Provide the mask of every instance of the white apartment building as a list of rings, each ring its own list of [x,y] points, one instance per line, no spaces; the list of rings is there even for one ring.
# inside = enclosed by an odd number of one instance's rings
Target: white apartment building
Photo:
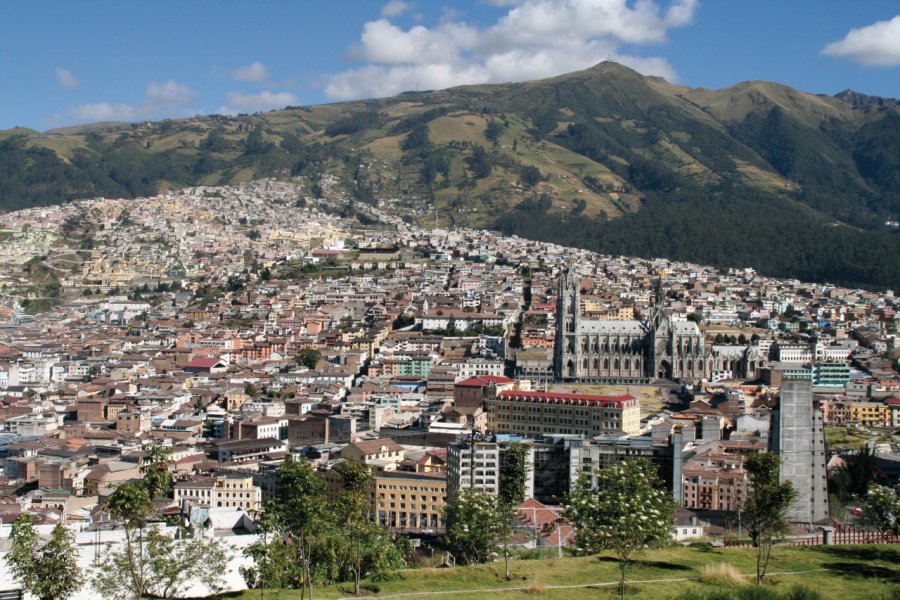
[[[259,510],[262,496],[261,488],[253,484],[253,476],[238,474],[211,476],[176,482],[174,486],[174,497],[176,504],[181,505],[185,503],[191,506],[235,508],[241,508],[248,511]]]
[[[448,496],[452,496],[458,489],[475,489],[496,495],[499,490],[500,458],[500,447],[495,442],[475,442],[452,444],[448,447],[448,475],[447,484]]]

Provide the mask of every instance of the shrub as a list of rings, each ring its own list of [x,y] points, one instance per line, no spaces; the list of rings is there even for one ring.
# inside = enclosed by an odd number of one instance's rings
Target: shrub
[[[746,584],[746,579],[735,566],[727,563],[706,564],[701,568],[700,581],[707,584],[720,585],[738,586]]]
[[[744,588],[740,590],[736,596],[737,600],[780,600],[780,595],[772,589],[758,585]]]
[[[810,589],[801,585],[797,585],[793,587],[783,596],[784,600],[822,600],[822,595],[818,592]]]

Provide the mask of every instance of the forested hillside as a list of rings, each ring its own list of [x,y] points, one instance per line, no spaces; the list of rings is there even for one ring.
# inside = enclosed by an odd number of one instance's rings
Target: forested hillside
[[[610,61],[585,71],[533,82],[459,87],[443,91],[407,93],[392,98],[286,109],[252,115],[199,117],[150,123],[107,123],[42,132],[20,129],[0,132],[0,208],[7,210],[97,196],[140,196],[179,186],[227,184],[262,177],[303,177],[311,194],[344,193],[347,201],[373,203],[386,198],[407,218],[431,224],[487,227],[612,252],[685,259],[725,266],[753,266],[762,273],[877,288],[900,287],[900,230],[893,224],[900,219],[900,108],[896,101],[846,91],[835,97],[815,96],[774,83],[747,82],[722,90],[689,89],[644,76]]]

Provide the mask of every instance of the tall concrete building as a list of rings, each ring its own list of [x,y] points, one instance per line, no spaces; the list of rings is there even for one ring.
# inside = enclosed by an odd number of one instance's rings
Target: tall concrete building
[[[798,496],[787,513],[788,520],[797,523],[814,524],[829,517],[823,412],[813,398],[811,384],[808,380],[786,380],[782,386],[779,406],[772,412],[769,443],[771,451],[781,455],[780,480],[792,482]]]

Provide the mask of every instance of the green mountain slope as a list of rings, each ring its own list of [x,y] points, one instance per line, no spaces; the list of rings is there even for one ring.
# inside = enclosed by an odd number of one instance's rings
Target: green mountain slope
[[[233,183],[261,177],[304,177],[316,194],[328,173],[328,193],[335,193],[335,177],[351,202],[386,199],[407,218],[429,223],[486,227],[607,251],[695,260],[726,266],[752,266],[765,273],[872,287],[900,287],[900,234],[885,223],[900,219],[900,108],[892,101],[848,93],[834,98],[812,95],[775,83],[747,82],[721,90],[688,89],[606,62],[584,71],[544,80],[512,84],[467,86],[442,91],[406,93],[392,98],[303,107],[233,117],[213,116],[148,123],[106,123],[40,132],[21,130],[0,131],[0,209],[12,209],[94,196],[136,196],[184,185]]]

